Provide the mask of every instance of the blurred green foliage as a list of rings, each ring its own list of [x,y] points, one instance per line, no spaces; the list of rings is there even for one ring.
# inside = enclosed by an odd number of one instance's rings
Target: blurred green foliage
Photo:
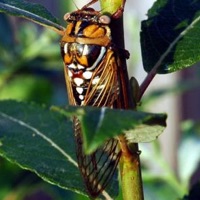
[[[27,21],[19,20],[15,18],[8,18],[1,13],[0,21],[3,22],[3,27],[0,31],[0,52],[1,56],[0,65],[0,98],[3,99],[14,98],[14,99],[31,101],[31,100],[42,103],[52,103],[53,91],[56,81],[58,81],[56,84],[63,83],[64,78],[62,74],[62,64],[59,52],[59,43],[58,36],[53,32],[46,30],[39,30],[38,27],[31,23],[27,23]],[[62,78],[62,80],[54,80],[58,79]]]
[[[176,199],[181,199],[184,195],[188,194],[189,190],[193,188],[193,186],[199,182],[199,176],[196,177],[196,180],[194,180],[194,176],[199,172],[200,154],[200,130],[194,130],[192,131],[185,127],[184,126],[189,123],[191,129],[195,129],[195,127],[200,124],[192,121],[187,121],[183,123],[184,125],[182,131],[182,137],[179,144],[178,148],[178,152],[173,153],[175,157],[177,156],[178,163],[178,167],[177,172],[174,171],[163,157],[162,151],[157,141],[152,144],[154,145],[142,145],[142,150],[143,176],[145,195],[146,196],[145,200],[152,200],[157,199],[161,200]],[[199,198],[188,198],[191,200],[196,200]]]
[[[67,100],[64,80],[63,69],[59,47],[59,36],[51,31],[39,28],[31,23],[1,14],[0,17],[0,82],[0,99],[16,99],[24,101],[34,101],[39,103],[51,105],[66,104]],[[142,153],[143,175],[145,196],[145,200],[172,200],[184,198],[186,200],[199,200],[200,183],[198,177],[200,158],[200,131],[199,122],[190,121],[190,120],[182,123],[182,135],[178,150],[175,154],[178,158],[179,166],[177,174],[171,169],[169,165],[164,159],[158,141],[152,144],[142,145]],[[82,196],[76,195],[71,193],[50,185],[44,182],[35,175],[29,172],[23,171],[14,165],[1,158],[0,159],[0,199],[5,200],[26,200],[35,199],[40,200],[51,199],[55,200],[70,199],[88,199]],[[195,86],[193,84],[184,82],[184,85],[180,84],[174,88],[159,91],[146,99],[149,103],[162,96],[167,95],[172,92],[176,93]],[[194,177],[198,178],[194,181]],[[190,194],[186,193],[190,190]]]

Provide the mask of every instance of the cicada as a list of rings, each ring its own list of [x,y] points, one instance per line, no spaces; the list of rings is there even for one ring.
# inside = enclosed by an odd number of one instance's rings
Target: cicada
[[[112,108],[125,108],[128,106],[127,93],[125,85],[125,73],[126,69],[121,65],[121,52],[112,41],[112,36],[110,27],[111,17],[93,9],[87,5],[80,9],[71,13],[66,14],[64,18],[68,23],[64,35],[61,40],[61,53],[64,63],[64,69],[69,101],[70,105],[83,106],[109,107]],[[111,139],[107,141],[103,147],[98,149],[90,155],[85,155],[83,149],[82,133],[80,123],[78,119],[74,116],[74,129],[76,141],[78,164],[88,192],[91,198],[97,197],[105,188],[108,184],[114,173],[118,164],[120,158],[121,152],[118,148],[118,139]]]

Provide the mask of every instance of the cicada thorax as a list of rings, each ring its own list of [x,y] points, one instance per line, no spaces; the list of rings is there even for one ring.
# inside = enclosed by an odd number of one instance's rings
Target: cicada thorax
[[[65,67],[65,75],[67,87],[69,102],[72,105],[88,106],[107,107],[121,107],[122,102],[121,99],[121,94],[122,82],[119,74],[120,72],[119,60],[117,51],[112,46],[111,32],[109,26],[109,17],[102,14],[90,8],[83,7],[85,8],[66,15],[65,17],[69,24],[61,41],[61,52]],[[117,146],[118,141],[114,139],[109,140],[105,145],[94,153],[88,156],[85,155],[82,148],[83,144],[81,127],[78,119],[74,117],[74,126],[77,150],[78,163],[89,193],[93,197],[98,196],[106,186],[114,173],[120,157],[120,152]]]
[[[80,10],[73,13],[68,16],[67,21],[69,21],[65,34],[61,42],[61,50],[63,58],[65,65],[65,74],[67,82],[67,85],[69,85],[68,93],[73,98],[69,98],[70,103],[74,105],[109,106],[108,101],[110,105],[114,102],[109,97],[106,101],[106,96],[112,96],[117,94],[114,88],[117,90],[117,80],[115,80],[115,85],[113,88],[112,82],[108,83],[110,79],[114,79],[110,75],[110,73],[114,73],[118,69],[114,69],[110,62],[115,60],[113,51],[111,48],[111,35],[109,26],[105,22],[104,16],[102,17],[99,12],[89,9]],[[103,93],[103,97],[100,98],[100,94]],[[108,95],[106,91],[112,92]]]

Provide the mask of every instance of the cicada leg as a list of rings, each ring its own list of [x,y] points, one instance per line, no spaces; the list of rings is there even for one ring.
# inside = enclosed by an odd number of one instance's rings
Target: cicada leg
[[[84,181],[89,194],[92,198],[99,196],[109,183],[113,176],[115,172],[121,156],[121,152],[118,148],[118,140],[114,139],[111,139],[106,142],[102,147],[98,149],[93,153],[89,155],[85,155],[83,149],[82,132],[80,124],[80,122],[75,116],[74,121],[74,125],[76,144],[76,148],[78,164]]]

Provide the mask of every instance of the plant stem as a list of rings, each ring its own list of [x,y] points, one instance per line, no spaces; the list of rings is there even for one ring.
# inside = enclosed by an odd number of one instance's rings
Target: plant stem
[[[156,73],[157,68],[153,68],[147,75],[145,79],[141,85],[140,88],[139,92],[140,90],[139,95],[137,101],[140,102],[143,95],[146,90],[151,82],[155,76],[157,72]]]
[[[120,142],[122,150],[122,156],[120,162],[120,168],[121,182],[122,186],[123,200],[142,200],[144,199],[143,194],[143,189],[141,175],[140,161],[139,157],[138,144],[133,144],[132,149],[131,147],[132,152],[130,152],[129,147],[128,149],[127,143],[124,137],[125,136],[120,136]]]
[[[119,137],[119,141],[122,152],[122,154],[120,162],[120,169],[122,188],[123,200],[142,200],[144,199],[143,195],[143,191],[141,173],[138,145],[139,144],[132,144],[131,151],[130,150],[127,144],[127,142],[123,134]],[[123,23],[123,19],[122,17],[118,19],[113,19],[111,25],[111,33],[115,33],[112,36],[112,40],[115,45],[119,48],[124,49],[124,40]],[[120,56],[121,66],[119,66],[123,68],[123,76],[125,84],[128,100],[128,107],[125,106],[125,109],[135,109],[136,104],[135,106],[133,99],[131,89],[126,63],[126,58],[121,58]]]

